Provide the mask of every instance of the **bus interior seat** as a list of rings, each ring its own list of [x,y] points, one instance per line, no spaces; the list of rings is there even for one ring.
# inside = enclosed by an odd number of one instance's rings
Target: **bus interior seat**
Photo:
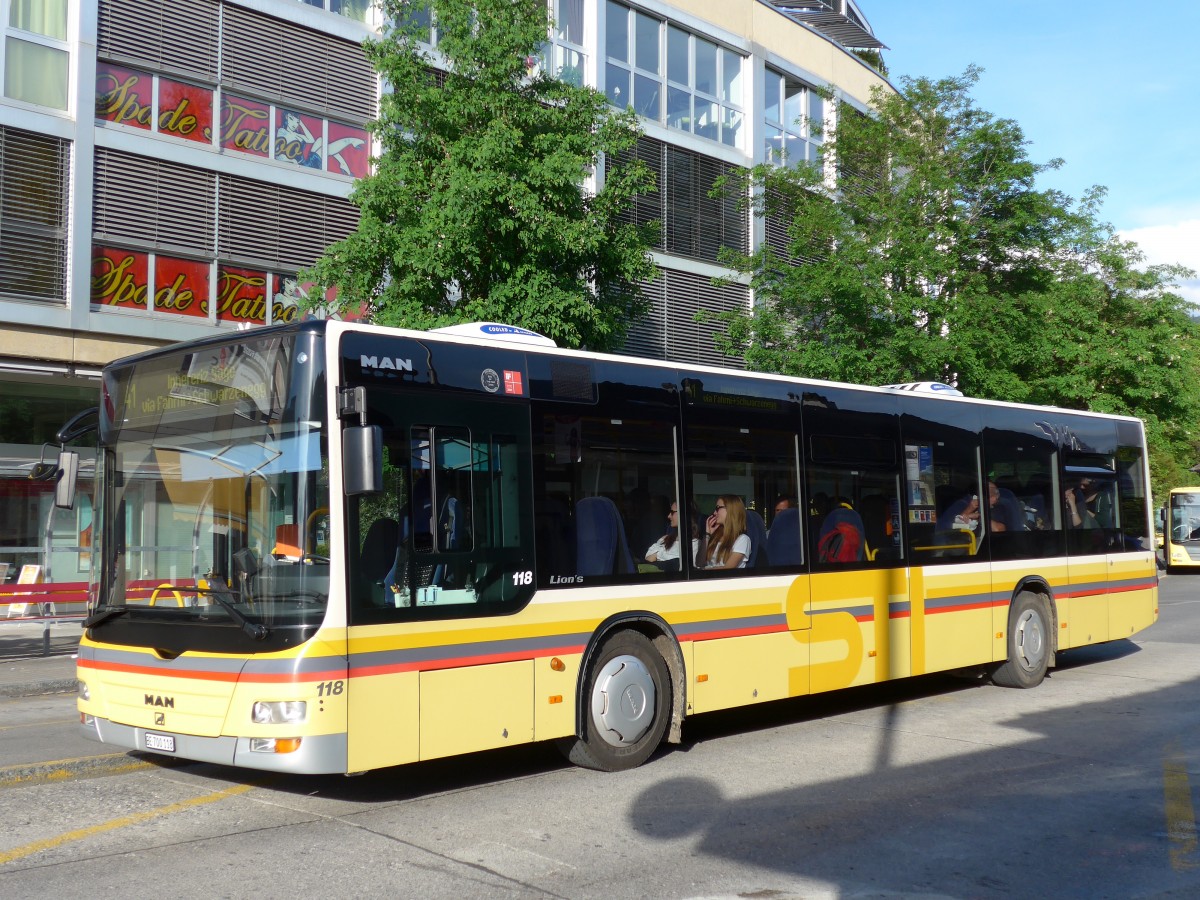
[[[389,518],[380,518],[371,523],[363,543],[360,558],[360,570],[368,586],[372,603],[381,604],[386,598],[384,591],[376,591],[375,588],[381,586],[386,589],[394,572],[399,554],[399,526],[396,520]]]
[[[864,496],[857,504],[863,522],[869,560],[898,558],[891,531],[891,516],[889,500],[884,494],[875,493]]]
[[[748,568],[762,567],[769,564],[769,552],[766,545],[767,539],[767,530],[761,517],[756,510],[746,509],[746,532],[751,541],[751,548],[747,564]]]
[[[802,561],[800,542],[800,509],[788,508],[776,514],[766,540],[767,553],[771,564],[778,566],[790,566],[799,565]]]
[[[1029,526],[1024,505],[1009,488],[997,486],[999,495],[998,504],[1006,509],[1011,520],[1019,522],[1022,530],[1029,530]]]
[[[535,509],[535,545],[539,550],[538,571],[561,575],[575,574],[576,532],[575,524],[570,514],[570,507],[567,500],[557,495],[547,495]]]
[[[597,496],[580,499],[576,506],[577,574],[587,576],[631,573],[635,570],[626,539],[622,520],[615,504],[609,497]]]

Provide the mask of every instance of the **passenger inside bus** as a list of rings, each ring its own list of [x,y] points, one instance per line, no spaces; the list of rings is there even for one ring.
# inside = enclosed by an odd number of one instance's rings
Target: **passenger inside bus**
[[[1079,529],[1093,529],[1101,527],[1089,502],[1089,495],[1094,502],[1097,493],[1092,490],[1093,484],[1092,479],[1085,477],[1080,477],[1075,487],[1068,488],[1064,493],[1065,508],[1069,527]]]
[[[1010,489],[1000,487],[993,481],[988,481],[989,511],[988,515],[989,527],[993,532],[1013,532],[1026,530],[1024,509]]]
[[[741,497],[734,495],[719,495],[713,511],[705,521],[706,545],[704,553],[704,569],[743,569],[749,564],[752,548],[752,538],[746,533],[747,511]]]
[[[681,546],[683,542],[679,538],[679,530],[678,523],[679,515],[677,503],[672,503],[667,517],[668,525],[667,532],[660,537],[647,550],[644,557],[646,561],[665,571],[679,571],[681,564]],[[694,560],[697,547],[697,526],[692,522],[691,552]]]

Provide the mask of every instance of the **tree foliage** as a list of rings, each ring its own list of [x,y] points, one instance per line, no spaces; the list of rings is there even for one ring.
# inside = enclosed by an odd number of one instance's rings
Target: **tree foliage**
[[[741,353],[753,369],[872,384],[933,380],[953,383],[971,396],[1137,415],[1147,422],[1155,482],[1162,487],[1183,482],[1196,455],[1195,427],[1200,413],[1200,332],[1172,285],[1190,273],[1177,266],[1145,266],[1142,254],[1098,218],[1103,189],[1095,188],[1080,200],[1034,186],[1038,174],[1061,163],[1032,163],[1019,125],[981,111],[968,95],[980,73],[973,67],[961,76],[942,80],[904,79],[900,93],[875,92],[870,116],[841,106],[835,133],[823,144],[820,163],[785,168],[762,166],[724,187],[752,197],[757,213],[781,218],[787,225],[786,253],[767,247],[752,256],[729,254],[726,261],[749,277],[757,297],[754,310],[727,314],[726,350]],[[835,191],[827,174],[836,171]]]
[[[653,189],[653,175],[642,165],[621,166],[597,193],[583,190],[600,157],[632,146],[638,134],[633,113],[617,113],[595,89],[572,86],[533,64],[546,41],[549,24],[545,0],[385,0],[380,5],[392,26],[367,45],[367,53],[388,87],[372,130],[382,149],[373,172],[357,184],[351,199],[362,209],[359,229],[329,250],[308,274],[316,283],[315,297],[334,286],[341,311],[364,312],[377,323],[425,329],[474,319],[517,324],[548,335],[563,345],[607,349],[617,346],[644,303],[632,286],[654,273],[648,250],[654,233],[620,221],[636,194]],[[436,21],[440,74],[427,48],[429,12]]]

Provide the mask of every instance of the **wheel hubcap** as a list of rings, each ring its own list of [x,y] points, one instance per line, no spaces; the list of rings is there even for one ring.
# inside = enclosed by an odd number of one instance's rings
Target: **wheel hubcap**
[[[623,747],[633,745],[646,733],[653,721],[656,695],[653,678],[644,664],[634,656],[622,655],[610,660],[597,674],[591,702],[593,718],[603,739],[613,746]]]
[[[1046,650],[1046,639],[1044,625],[1040,617],[1030,610],[1026,610],[1021,616],[1017,623],[1016,630],[1016,642],[1018,655],[1022,665],[1026,669],[1031,671],[1040,668],[1045,658]]]

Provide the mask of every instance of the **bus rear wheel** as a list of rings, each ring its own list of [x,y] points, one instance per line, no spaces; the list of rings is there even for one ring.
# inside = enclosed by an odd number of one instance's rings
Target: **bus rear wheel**
[[[1029,688],[1037,686],[1044,680],[1050,662],[1052,629],[1046,601],[1041,595],[1023,590],[1016,597],[1011,607],[1008,634],[1008,652],[1007,661],[994,671],[992,679],[995,684],[1006,687]]]
[[[586,692],[579,700],[584,704],[582,734],[561,745],[569,760],[580,767],[610,772],[633,768],[646,761],[660,745],[669,722],[671,701],[670,676],[665,661],[649,639],[640,633],[626,630],[617,633],[604,642],[589,669]]]

